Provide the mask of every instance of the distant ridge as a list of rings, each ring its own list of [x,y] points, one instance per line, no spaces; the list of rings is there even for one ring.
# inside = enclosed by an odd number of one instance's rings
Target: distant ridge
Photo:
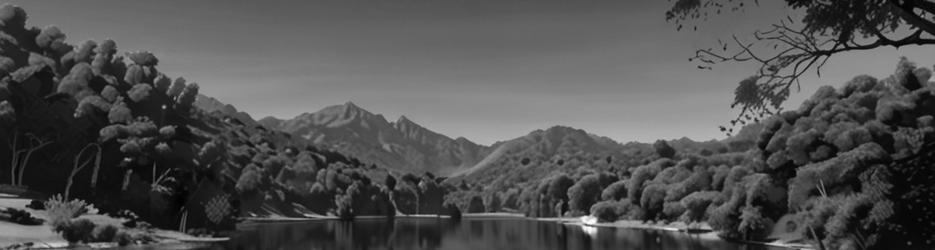
[[[239,120],[241,122],[247,124],[254,125],[258,124],[250,115],[244,112],[238,110],[232,105],[224,103],[212,97],[206,96],[202,94],[198,94],[193,105],[209,113],[218,112],[222,115],[232,117]]]
[[[528,158],[543,162],[553,161],[563,157],[624,158],[636,154],[652,152],[651,143],[631,142],[622,144],[607,137],[591,134],[583,130],[566,126],[557,126],[533,131],[526,135],[509,140],[497,142],[489,146],[481,145],[462,137],[454,138],[432,131],[404,115],[391,122],[382,115],[373,113],[351,102],[330,106],[312,113],[303,113],[291,119],[279,119],[272,117],[261,118],[257,123],[268,128],[285,132],[307,139],[316,144],[325,146],[368,162],[402,172],[418,173],[429,172],[443,176],[482,176],[500,172],[499,168],[514,167],[519,159]],[[700,148],[714,149],[725,145],[720,141],[714,140],[699,142],[685,137],[669,141],[673,147],[681,152],[697,153]]]
[[[477,144],[464,138],[454,139],[428,129],[404,116],[400,117],[394,122],[389,122],[383,115],[371,113],[350,101],[340,105],[330,106],[313,113],[305,113],[288,120],[267,117],[260,120],[258,124],[305,138],[317,144],[327,145],[339,151],[354,155],[365,161],[401,171],[418,173],[427,171],[443,175],[473,166],[488,154],[489,147]]]

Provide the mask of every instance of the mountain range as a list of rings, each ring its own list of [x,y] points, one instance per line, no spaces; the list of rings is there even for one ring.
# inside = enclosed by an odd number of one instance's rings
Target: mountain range
[[[404,116],[390,122],[383,115],[373,113],[351,102],[326,107],[316,112],[302,114],[290,119],[268,117],[255,121],[247,114],[210,97],[199,97],[195,104],[209,112],[220,112],[243,123],[257,125],[291,134],[308,140],[313,143],[360,159],[365,162],[400,172],[419,173],[428,172],[443,176],[470,175],[480,172],[489,172],[499,167],[512,164],[524,158],[539,162],[553,161],[562,156],[587,156],[593,158],[627,158],[626,154],[634,154],[653,151],[651,144],[635,142],[622,144],[609,138],[591,134],[583,130],[564,126],[557,126],[533,131],[528,134],[513,139],[497,142],[489,146],[476,143],[462,137],[454,138],[435,132]],[[698,142],[686,138],[671,141],[674,148],[680,151],[698,151],[700,147],[712,149],[722,144],[718,141]]]
[[[403,116],[393,122],[388,121],[384,116],[372,113],[350,102],[340,105],[330,106],[313,113],[305,113],[291,119],[285,120],[268,117],[259,120],[259,124],[271,129],[283,131],[309,140],[317,145],[327,145],[334,149],[357,157],[368,162],[396,170],[419,173],[426,171],[444,175],[475,165],[487,154],[490,148],[463,138],[454,139],[430,130]]]

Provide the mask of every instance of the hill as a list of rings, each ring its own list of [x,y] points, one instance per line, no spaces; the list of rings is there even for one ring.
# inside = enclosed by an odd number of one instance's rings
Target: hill
[[[184,225],[191,229],[232,230],[241,216],[300,216],[312,214],[333,215],[350,218],[356,215],[396,215],[396,202],[409,204],[408,196],[393,200],[395,183],[388,185],[388,171],[337,152],[316,147],[303,138],[259,126],[250,116],[213,98],[199,94],[199,85],[179,77],[173,78],[158,69],[160,59],[148,51],[119,52],[114,40],[85,41],[77,45],[66,43],[66,34],[54,26],[39,28],[26,26],[27,16],[24,9],[3,4],[0,8],[0,143],[0,161],[12,163],[0,173],[5,193],[16,190],[48,195],[61,194],[68,200],[83,199],[103,212],[132,218],[133,224],[144,221],[163,229],[177,229]],[[426,200],[424,205],[442,206],[440,199]]]
[[[200,93],[195,99],[194,106],[206,112],[211,113],[217,112],[217,115],[226,118],[232,118],[245,125],[255,126],[260,124],[249,115],[245,112],[237,110],[237,108],[232,105],[224,103],[212,97],[206,96]]]

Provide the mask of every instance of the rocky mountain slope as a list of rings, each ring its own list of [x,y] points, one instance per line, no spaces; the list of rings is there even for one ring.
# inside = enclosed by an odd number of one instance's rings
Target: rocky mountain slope
[[[259,120],[261,125],[305,138],[316,144],[325,145],[337,150],[357,157],[367,162],[401,171],[418,173],[427,171],[443,175],[465,169],[473,166],[487,155],[489,147],[479,145],[464,138],[454,139],[425,128],[404,116],[392,123],[381,115],[372,113],[349,102],[342,105],[331,106],[313,113],[306,113],[285,121],[270,117]]]

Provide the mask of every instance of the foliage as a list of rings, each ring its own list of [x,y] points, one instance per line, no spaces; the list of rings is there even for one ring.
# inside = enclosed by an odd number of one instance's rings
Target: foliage
[[[604,187],[615,181],[615,178],[605,174],[595,173],[584,177],[568,189],[568,202],[570,211],[575,212],[587,213],[592,205],[600,200],[600,196]]]
[[[618,218],[617,206],[618,206],[616,201],[609,201],[605,200],[597,203],[590,208],[590,214],[596,217],[599,222],[615,222]]]
[[[117,241],[117,235],[119,230],[116,226],[110,225],[99,225],[94,228],[91,234],[91,238],[93,239],[93,242],[112,242]]]
[[[657,140],[653,145],[653,147],[656,153],[659,157],[666,158],[672,158],[676,153],[675,149],[670,146],[666,141],[662,140]]]
[[[119,231],[114,237],[114,241],[118,243],[119,246],[126,246],[132,243],[133,243],[133,238],[128,233],[121,231]]]
[[[45,210],[45,204],[43,201],[39,200],[31,200],[29,204],[26,205],[26,207],[34,210]]]
[[[745,41],[735,35],[730,43],[719,42],[718,49],[699,49],[691,59],[700,62],[699,68],[710,69],[713,64],[724,62],[738,62],[751,61],[761,65],[753,76],[741,82],[736,91],[736,99],[732,106],[741,108],[740,115],[730,123],[735,125],[749,121],[755,122],[767,115],[776,114],[783,102],[787,99],[793,86],[798,86],[800,76],[812,69],[820,74],[821,67],[833,56],[841,53],[889,47],[897,48],[908,45],[926,45],[935,44],[935,39],[930,38],[935,32],[935,21],[929,15],[935,12],[935,6],[928,1],[896,1],[884,0],[862,1],[814,1],[786,0],[785,4],[800,14],[778,22],[767,29],[754,31],[752,41]],[[677,0],[666,14],[666,19],[677,24],[678,29],[695,20],[707,19],[709,14],[716,15],[727,9],[735,11],[742,10],[749,1],[715,0]]]
[[[8,218],[6,219],[7,221],[23,225],[40,225],[45,221],[38,218],[33,217],[29,212],[19,209],[11,208],[7,208],[4,212],[7,214]]]
[[[45,203],[45,207],[50,220],[51,225],[55,227],[66,224],[73,218],[76,218],[85,213],[87,204],[82,200],[75,199],[73,200],[65,200],[62,195],[58,194],[49,198]]]
[[[94,238],[93,237],[93,233],[95,229],[96,225],[91,221],[87,219],[81,219],[73,221],[69,221],[65,223],[54,226],[53,230],[61,234],[63,238],[67,240],[70,243],[85,242],[92,242]]]
[[[700,221],[704,221],[708,207],[718,199],[718,192],[712,191],[704,191],[702,192],[695,192],[685,197],[680,201],[686,210],[685,218],[687,222]]]
[[[616,182],[615,182],[608,186],[602,191],[601,196],[601,200],[619,200],[627,196],[627,188],[628,184],[627,180],[621,180]]]

